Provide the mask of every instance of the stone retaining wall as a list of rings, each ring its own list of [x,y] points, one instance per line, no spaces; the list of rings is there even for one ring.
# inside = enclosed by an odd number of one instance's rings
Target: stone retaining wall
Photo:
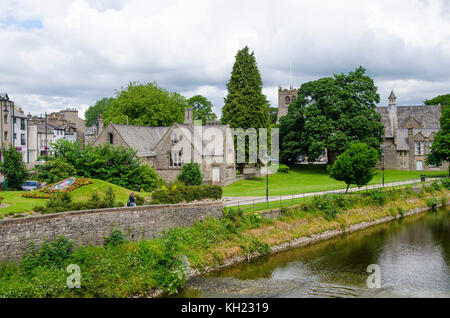
[[[63,236],[74,241],[75,245],[103,245],[104,237],[109,235],[115,226],[123,231],[130,240],[139,240],[143,238],[153,238],[160,232],[172,228],[191,225],[196,221],[206,217],[221,218],[223,206],[221,201],[209,203],[147,206],[78,211],[4,220],[0,220],[0,261],[20,259],[31,240],[35,240],[37,244],[41,244],[45,239],[53,240],[60,236]]]

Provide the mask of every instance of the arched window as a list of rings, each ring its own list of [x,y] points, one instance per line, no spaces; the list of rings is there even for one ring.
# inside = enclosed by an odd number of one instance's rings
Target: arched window
[[[114,138],[113,133],[109,133],[109,143],[112,145],[114,142]]]
[[[285,99],[285,104],[289,105],[291,101],[290,96],[286,96]]]

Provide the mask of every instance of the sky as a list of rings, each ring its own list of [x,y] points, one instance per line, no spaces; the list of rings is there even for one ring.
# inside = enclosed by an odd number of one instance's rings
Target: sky
[[[113,96],[130,82],[154,82],[169,91],[176,91],[188,98],[197,94],[203,95],[212,101],[215,113],[220,116],[228,82],[237,51],[247,45],[254,52],[264,84],[263,91],[273,108],[278,106],[278,86],[285,88],[291,84],[298,89],[302,83],[340,73],[347,73],[362,65],[374,80],[381,98],[380,106],[386,105],[391,88],[396,93],[398,105],[420,105],[427,99],[450,92],[450,0],[322,0],[314,1],[292,0],[164,0],[139,1],[131,0],[39,0],[2,0],[0,15],[0,93],[7,92],[10,98],[27,113],[38,114],[70,108],[77,108],[81,118],[87,108],[101,98]]]

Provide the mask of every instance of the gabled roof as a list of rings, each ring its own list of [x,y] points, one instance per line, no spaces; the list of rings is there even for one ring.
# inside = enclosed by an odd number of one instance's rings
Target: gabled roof
[[[161,139],[165,134],[168,131],[169,127],[157,127],[139,126],[120,124],[111,124],[125,141],[129,146],[137,150],[137,156],[150,156],[154,155],[153,150],[155,146]]]
[[[425,105],[421,106],[397,106],[395,112],[396,112],[397,122],[398,128],[408,128],[407,126],[410,119],[414,119],[422,128],[440,128],[441,106],[437,105]],[[390,111],[388,107],[377,107],[376,110],[382,117],[382,122],[385,126],[387,131],[391,128]]]
[[[390,94],[389,99],[396,99],[396,97],[393,91],[393,89]]]

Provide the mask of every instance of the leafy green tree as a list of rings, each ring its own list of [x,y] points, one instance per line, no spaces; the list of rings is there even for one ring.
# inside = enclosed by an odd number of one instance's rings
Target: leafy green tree
[[[225,100],[225,104],[222,110],[222,123],[229,124],[231,128],[241,128],[245,129],[250,128],[268,128],[270,123],[269,116],[269,104],[262,92],[263,85],[254,54],[249,52],[248,46],[238,51],[231,75],[230,80],[227,85],[228,90],[228,94]]]
[[[372,79],[365,74],[366,70],[360,66],[353,73],[336,75],[303,84],[298,92],[298,98],[289,106],[288,115],[280,120],[280,142],[282,157],[285,162],[294,159],[296,155],[301,154],[307,155],[310,162],[314,161],[319,157],[323,150],[327,149],[329,164],[333,164],[337,156],[342,153],[354,142],[363,142],[379,151],[384,133],[384,127],[381,122],[381,116],[375,111],[376,105],[380,99],[377,89]]]
[[[364,143],[355,143],[350,146],[350,148],[340,155],[336,160],[332,166],[328,166],[328,170],[331,178],[340,181],[344,181],[347,185],[346,193],[347,192],[351,184],[355,184],[359,187],[366,185],[371,181],[375,173],[375,169],[374,168],[378,161],[379,156],[377,150]]]
[[[113,99],[114,98],[106,98],[106,97],[97,101],[94,106],[89,107],[88,109],[85,113],[85,126],[90,127],[98,124],[98,119],[99,115],[103,113],[106,107],[110,104]]]
[[[117,97],[112,100],[105,108],[103,114],[104,123],[108,124],[109,122],[121,124],[127,123],[131,125],[150,126],[170,126],[175,122],[182,123],[184,120],[184,108],[189,106],[185,98],[179,94],[174,92],[169,92],[162,88],[158,87],[156,83],[139,84],[137,83],[130,83],[127,88],[117,93]]]
[[[450,105],[450,94],[445,94],[447,95],[441,95],[434,98],[430,100],[426,100],[424,103],[426,104],[424,105],[439,105],[437,104],[446,105]]]
[[[205,125],[207,120],[215,120],[217,117],[215,113],[213,112],[212,108],[213,106],[211,102],[205,97],[201,95],[197,95],[192,97],[187,100],[187,103],[194,108],[194,119],[197,120],[201,120],[203,125]]]
[[[201,185],[203,181],[203,176],[201,172],[200,167],[198,163],[189,163],[184,165],[183,165],[181,173],[177,176],[178,181],[182,182],[186,185]]]
[[[144,190],[149,192],[154,190],[160,185],[161,181],[154,169],[143,163],[136,155],[136,151],[130,148],[126,148],[121,146],[116,147],[108,144],[100,146],[83,145],[79,142],[72,142],[64,140],[59,140],[52,145],[55,152],[55,155],[49,157],[49,161],[61,160],[74,167],[77,176],[87,177],[102,180],[136,191]]]
[[[4,176],[7,182],[9,188],[16,189],[21,189],[22,185],[27,178],[29,174],[22,160],[22,154],[15,147],[11,146],[8,148],[4,148],[1,150],[2,158],[3,159],[0,163],[0,171]]]
[[[440,119],[440,123],[441,129],[435,134],[430,153],[427,157],[427,165],[434,165],[439,166],[446,162],[450,162],[450,105],[442,105],[442,114]],[[450,173],[450,164],[449,166],[449,175]]]
[[[44,165],[38,166],[37,165],[35,169],[37,172],[35,177],[40,181],[45,181],[51,183],[57,182],[63,180],[67,178],[76,176],[76,171],[74,167],[70,163],[66,162],[63,158],[59,157],[52,160],[47,161]]]

